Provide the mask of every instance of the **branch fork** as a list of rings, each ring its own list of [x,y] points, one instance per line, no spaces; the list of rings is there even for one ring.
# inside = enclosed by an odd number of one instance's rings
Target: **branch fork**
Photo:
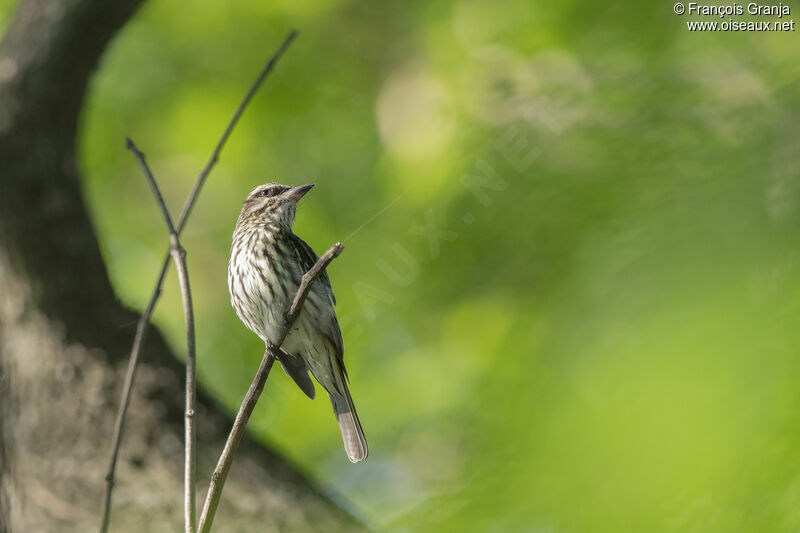
[[[156,200],[160,208],[170,236],[170,253],[177,270],[182,298],[187,339],[185,402],[185,488],[184,493],[185,529],[187,533],[194,533],[196,521],[196,429],[194,423],[194,415],[196,403],[196,367],[194,315],[185,251],[179,242],[179,238],[162,195],[142,152],[138,149],[132,140],[127,138],[127,147],[135,156],[150,185]]]
[[[162,292],[163,285],[170,261],[174,261],[178,270],[184,304],[187,330],[187,406],[185,411],[186,425],[186,531],[195,531],[194,470],[194,427],[193,423],[195,411],[194,394],[194,332],[191,296],[185,261],[185,251],[180,245],[179,236],[209,174],[219,159],[222,150],[244,111],[264,80],[297,36],[297,32],[292,30],[262,69],[240,103],[187,197],[177,221],[177,226],[173,224],[154,179],[147,166],[142,153],[137,149],[132,141],[128,138],[128,147],[133,152],[146,174],[162,211],[170,236],[170,247],[165,257],[149,302],[142,314],[138,323],[131,351],[112,437],[109,465],[106,473],[101,516],[100,533],[107,533],[110,521],[111,498],[114,485],[116,467],[124,426],[124,421],[130,401],[136,372],[149,322]],[[191,348],[188,342],[191,337]]]

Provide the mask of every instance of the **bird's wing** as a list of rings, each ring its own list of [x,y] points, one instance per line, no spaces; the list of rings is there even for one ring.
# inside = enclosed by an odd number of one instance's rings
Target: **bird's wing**
[[[300,356],[289,353],[281,349],[278,358],[285,373],[292,378],[302,391],[312,400],[315,398],[315,388],[313,382],[308,374],[309,370],[304,360]]]
[[[321,275],[314,284],[312,291],[319,291],[327,297],[330,303],[330,313],[319,313],[317,322],[317,326],[323,334],[331,343],[335,349],[343,370],[344,370],[343,357],[343,340],[341,331],[333,308],[336,301],[327,272],[323,271]],[[318,256],[311,247],[299,237],[292,234],[294,246],[298,261],[303,270],[303,274],[313,267],[318,260]],[[298,286],[301,280],[297,280]]]

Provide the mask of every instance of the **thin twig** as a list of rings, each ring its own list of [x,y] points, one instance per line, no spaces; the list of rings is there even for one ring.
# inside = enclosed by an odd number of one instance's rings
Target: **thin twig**
[[[132,140],[128,137],[127,146],[137,159],[150,185],[156,200],[162,212],[169,233],[171,254],[177,270],[182,297],[187,340],[185,400],[185,489],[184,493],[185,529],[187,533],[195,533],[196,513],[195,488],[196,456],[195,452],[196,434],[194,423],[194,415],[196,411],[196,369],[195,334],[193,308],[185,251],[180,244],[178,235],[156,181],[146,162],[145,156],[136,146]]]
[[[311,269],[303,277],[290,309],[285,313],[283,326],[275,339],[267,343],[266,349],[258,370],[240,407],[233,425],[212,477],[201,515],[198,529],[199,533],[209,533],[228,473],[252,412],[258,400],[280,347],[299,313],[311,287],[328,266],[343,250],[342,243],[336,243],[322,255]]]
[[[165,257],[149,302],[139,319],[131,351],[112,438],[109,466],[105,478],[102,513],[100,532],[107,533],[110,520],[111,499],[114,483],[115,472],[127,410],[129,405],[137,367],[149,323],[162,291],[163,285],[172,255],[171,247]],[[177,222],[176,233],[180,235],[203,185],[211,170],[219,159],[220,154],[231,133],[250,101],[274,66],[297,35],[297,31],[292,31],[264,66],[234,113],[206,165],[199,175],[185,202]]]
[[[199,175],[182,209],[177,222],[177,230],[180,235],[182,228],[208,175],[218,160],[219,156],[231,133],[253,96],[259,88],[262,82],[273,69],[276,63],[298,35],[297,30],[292,30],[261,71],[243,99],[225,130],[206,165]]]
[[[101,533],[106,533],[109,528],[111,496],[114,483],[114,473],[119,451],[124,419],[129,405],[136,367],[144,338],[145,331],[155,307],[158,296],[154,296],[148,304],[138,324],[132,348],[131,357],[122,392],[122,399],[116,419],[111,446],[112,451],[105,480],[106,482],[103,501],[102,519],[100,529]],[[154,294],[160,296],[161,288],[160,280],[155,289]],[[163,272],[161,278],[163,281]]]
[[[337,242],[321,256],[308,272],[303,275],[300,285],[291,306],[284,319],[284,328],[280,337],[276,340],[277,347],[280,347],[288,330],[297,318],[311,286],[322,273],[331,261],[340,255],[343,249],[343,245]]]

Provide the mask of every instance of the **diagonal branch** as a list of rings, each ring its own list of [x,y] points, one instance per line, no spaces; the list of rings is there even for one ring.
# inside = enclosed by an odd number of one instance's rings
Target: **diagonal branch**
[[[307,296],[311,286],[325,270],[332,260],[339,256],[343,250],[343,245],[339,242],[337,242],[321,256],[308,272],[303,275],[301,282],[292,304],[284,319],[285,325],[282,334],[275,344],[280,347],[288,330],[297,318]]]
[[[277,354],[288,332],[298,316],[309,291],[313,284],[325,270],[328,265],[343,251],[342,243],[336,243],[321,256],[310,270],[304,275],[289,311],[285,314],[283,326],[273,342],[268,341],[266,349],[258,370],[241,405],[217,465],[213,473],[202,512],[198,529],[199,533],[209,533],[227,476],[240,442],[245,432],[248,421],[260,396]]]
[[[139,319],[132,347],[111,443],[111,454],[105,482],[100,533],[107,533],[109,525],[111,502],[115,472],[127,410],[129,405],[136,372],[148,325],[161,294],[172,253],[171,248],[165,257],[149,302]],[[239,119],[262,83],[297,35],[297,31],[292,31],[262,69],[233,115],[204,168],[199,175],[181,211],[175,230],[179,236],[203,185],[210,172],[218,160],[221,152]]]
[[[264,67],[246,94],[223,133],[206,165],[199,175],[190,193],[185,202],[177,221],[177,232],[180,234],[203,185],[208,175],[219,159],[220,154],[226,143],[232,131],[252,98],[259,88],[264,79],[269,75],[277,62],[298,35],[297,30],[292,30]]]
[[[169,232],[171,256],[177,269],[183,305],[187,340],[185,402],[185,480],[184,506],[185,512],[185,529],[187,533],[194,533],[196,512],[195,489],[196,457],[195,451],[196,441],[196,431],[194,423],[194,415],[196,411],[196,373],[195,332],[192,300],[185,251],[180,244],[177,232],[173,224],[162,195],[142,152],[136,146],[132,140],[128,137],[127,146],[137,159],[150,185],[156,200],[161,210]]]

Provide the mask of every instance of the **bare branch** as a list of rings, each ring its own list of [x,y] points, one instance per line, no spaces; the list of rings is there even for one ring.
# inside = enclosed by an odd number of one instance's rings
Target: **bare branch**
[[[172,246],[165,257],[149,302],[138,322],[127,369],[112,439],[109,466],[105,479],[106,485],[104,491],[100,533],[107,533],[109,525],[111,502],[115,472],[125,419],[130,401],[135,375],[148,326],[160,296],[172,253]],[[184,227],[193,206],[206,179],[219,158],[221,152],[231,133],[248,104],[274,66],[297,35],[297,31],[292,31],[268,61],[251,86],[229,122],[206,165],[199,175],[181,211],[175,231],[179,235]]]
[[[252,98],[260,86],[262,82],[272,70],[274,66],[299,33],[295,30],[292,30],[261,71],[243,99],[221,137],[205,167],[201,172],[184,204],[177,223],[178,234],[182,230],[199,193],[208,175],[218,160],[219,156],[231,133]]]
[[[207,495],[200,517],[198,531],[202,533],[210,532],[223,487],[232,463],[232,459],[235,454],[244,435],[247,423],[266,382],[275,359],[272,354],[271,350],[267,347],[255,377],[248,390],[236,416],[233,426],[224,447],[217,465],[212,475]]]
[[[171,241],[173,236],[177,236],[177,233],[162,195],[153,175],[147,163],[144,155],[137,147],[131,138],[126,138],[126,146],[134,155],[147,179],[153,193],[164,218]],[[171,248],[175,247],[171,245]]]
[[[194,422],[194,415],[196,411],[196,373],[195,334],[193,308],[185,250],[181,247],[178,236],[159,188],[142,152],[138,149],[132,140],[127,138],[127,147],[134,154],[150,185],[156,200],[160,208],[169,232],[171,254],[177,270],[182,297],[187,338],[185,404],[185,510],[185,529],[187,533],[195,533],[196,517],[195,483],[196,461],[195,447],[196,443],[196,432]]]
[[[314,265],[303,277],[290,309],[286,314],[283,326],[274,342],[267,342],[267,346],[259,368],[240,407],[232,428],[213,474],[201,515],[198,529],[200,533],[209,533],[227,476],[240,442],[245,432],[248,421],[259,398],[277,354],[288,332],[298,316],[304,302],[313,284],[325,270],[328,265],[343,251],[342,243],[336,243],[321,256]]]
[[[294,323],[300,311],[311,286],[324,271],[331,261],[340,255],[344,247],[340,242],[337,242],[321,256],[315,264],[302,278],[300,285],[290,308],[285,317],[286,326],[284,331],[288,332],[289,327]],[[282,343],[283,337],[278,342],[278,344]]]
[[[154,293],[158,295],[151,299],[143,313],[137,327],[128,368],[121,395],[122,398],[117,415],[111,445],[111,455],[108,469],[105,479],[106,484],[104,489],[102,516],[100,532],[106,533],[109,527],[111,498],[114,482],[115,469],[121,442],[123,424],[130,401],[136,368],[144,339],[145,330],[153,313],[156,303],[161,291],[161,281],[156,286]],[[161,277],[163,281],[163,272]]]

